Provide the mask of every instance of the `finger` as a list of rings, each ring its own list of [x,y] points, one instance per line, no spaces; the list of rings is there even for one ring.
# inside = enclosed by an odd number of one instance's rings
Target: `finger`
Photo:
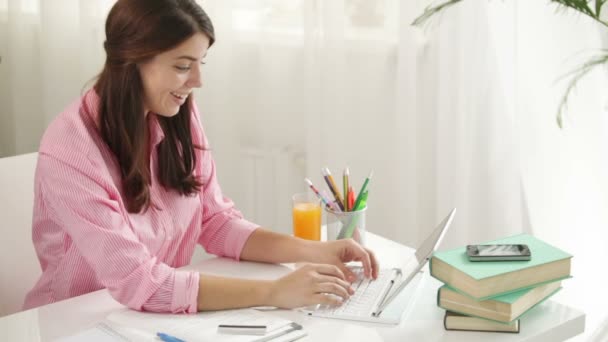
[[[357,251],[357,259],[360,260],[364,269],[364,273],[365,277],[370,278],[372,277],[372,265],[368,251],[360,246],[357,247],[359,247]]]
[[[341,279],[344,280],[346,279],[344,273],[337,266],[328,264],[317,264],[315,268],[318,273],[333,276]]]
[[[311,265],[310,263],[306,262],[301,262],[293,264],[295,265],[295,269],[298,269],[306,267],[310,267]]]
[[[337,284],[345,289],[348,293],[353,294],[355,292],[351,285],[347,282],[343,280],[336,277],[330,276],[320,275],[317,279],[319,283],[333,283]]]
[[[362,246],[358,243],[352,239],[346,240],[348,243],[348,249],[352,256],[352,260],[357,260],[361,262],[364,270],[364,276],[368,278],[372,278],[372,268],[371,264],[370,257],[367,250]]]
[[[370,258],[372,269],[372,277],[375,279],[377,279],[379,270],[379,264],[376,257],[374,252],[367,248],[365,248]]]
[[[338,262],[336,265],[342,272],[345,276],[345,279],[351,283],[355,281],[357,277],[356,276],[353,271],[350,270],[346,265],[341,262]]]
[[[342,304],[342,298],[338,296],[325,294],[316,294],[314,295],[313,296],[313,304],[321,304],[335,306]]]
[[[321,283],[317,285],[316,292],[321,293],[328,293],[333,294],[339,296],[344,300],[349,299],[350,295],[345,288],[335,283],[329,282],[324,282],[326,283]]]

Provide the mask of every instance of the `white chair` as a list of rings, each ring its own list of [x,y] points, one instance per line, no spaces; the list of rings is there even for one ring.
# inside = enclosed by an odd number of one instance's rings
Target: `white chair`
[[[33,286],[42,272],[32,243],[31,232],[32,217],[34,194],[34,177],[37,158],[37,152],[13,157],[0,158],[0,231],[2,238],[0,246],[0,316],[8,315],[20,311],[26,294]]]

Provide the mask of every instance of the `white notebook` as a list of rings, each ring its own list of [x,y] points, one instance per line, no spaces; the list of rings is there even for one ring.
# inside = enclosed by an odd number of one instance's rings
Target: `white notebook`
[[[82,341],[97,342],[114,342],[118,341],[120,342],[131,341],[131,339],[124,335],[120,333],[115,329],[106,323],[102,322],[91,328],[84,330],[72,335],[54,340],[56,342],[78,342]]]
[[[297,323],[252,309],[227,310],[194,314],[195,315],[179,314],[175,315],[139,312],[126,309],[111,314],[102,322],[91,328],[70,336],[57,340],[63,342],[72,342],[85,341],[90,342],[159,341],[156,333],[161,332],[188,341],[261,342],[271,340],[275,342],[294,341],[302,337],[306,336],[306,332]],[[218,325],[223,324],[236,324],[247,324],[264,325],[268,327],[264,335],[225,334],[218,331]]]
[[[54,340],[58,342],[78,342],[82,341],[95,342],[160,341],[155,333],[161,332],[188,341],[262,342],[272,340],[272,342],[285,342],[294,341],[306,336],[306,332],[297,323],[252,309],[226,310],[189,315],[183,314],[177,315],[140,312],[126,309],[111,314],[107,317],[105,322],[101,322],[94,326],[73,335]],[[218,332],[218,324],[246,324],[267,325],[266,334],[260,335],[227,334]]]

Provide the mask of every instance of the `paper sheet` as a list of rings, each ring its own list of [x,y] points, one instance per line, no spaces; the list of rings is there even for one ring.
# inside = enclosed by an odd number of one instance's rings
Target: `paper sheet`
[[[120,342],[131,341],[131,339],[121,334],[117,331],[105,323],[102,322],[91,328],[82,331],[72,335],[54,340],[56,342],[79,342],[83,341],[92,342]]]
[[[218,333],[218,324],[243,324],[268,325],[269,335],[273,331],[289,325],[291,321],[250,309],[228,310],[201,313],[192,315],[181,314],[175,315],[139,312],[125,309],[111,314],[106,319],[111,323],[147,332],[153,335],[160,331],[187,341],[199,341],[203,340],[232,342],[255,341],[265,336],[224,334]],[[299,330],[285,336],[285,340],[293,340],[288,337],[301,335],[303,331]]]

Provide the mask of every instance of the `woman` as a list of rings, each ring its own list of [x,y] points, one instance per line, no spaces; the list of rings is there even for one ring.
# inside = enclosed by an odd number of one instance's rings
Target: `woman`
[[[199,114],[192,97],[192,90],[202,85],[201,64],[215,38],[212,24],[205,12],[192,0],[118,0],[109,13],[106,24],[106,63],[94,87],[57,117],[47,130],[41,142],[36,175],[33,238],[43,272],[42,276],[26,297],[25,308],[31,308],[104,288],[118,301],[136,310],[179,313],[264,305],[291,308],[319,303],[336,304],[353,293],[348,281],[353,277],[343,262],[361,261],[367,276],[377,277],[378,266],[373,254],[351,240],[328,242],[313,242],[271,232],[243,219],[230,200],[224,197],[217,182],[215,166],[199,121]],[[312,262],[275,281],[231,279],[176,269],[189,263],[197,241],[210,253],[233,258],[271,263],[304,261]]]

